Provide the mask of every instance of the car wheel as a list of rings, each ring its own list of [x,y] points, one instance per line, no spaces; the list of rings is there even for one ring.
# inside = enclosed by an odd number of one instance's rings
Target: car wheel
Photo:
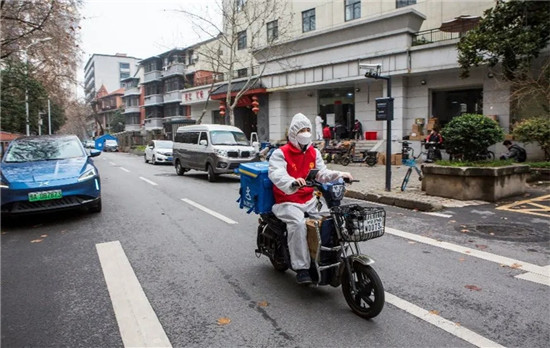
[[[180,161],[178,160],[176,160],[175,165],[175,167],[177,175],[181,176],[184,175],[185,170],[184,169],[181,165]]]
[[[148,163],[147,157],[145,153],[144,155],[144,159],[145,163]]]
[[[101,212],[102,209],[102,205],[101,198],[96,202],[97,203],[89,208],[89,212],[93,213],[97,213]]]
[[[207,167],[208,175],[208,181],[211,182],[215,182],[217,178],[213,168],[212,165],[208,164],[208,169]]]
[[[153,154],[151,161],[152,164],[155,165],[157,164],[155,156]]]

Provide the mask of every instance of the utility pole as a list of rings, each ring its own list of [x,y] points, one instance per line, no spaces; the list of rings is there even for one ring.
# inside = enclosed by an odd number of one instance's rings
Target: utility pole
[[[386,120],[386,125],[387,129],[386,136],[386,175],[385,190],[389,192],[391,189],[391,141],[392,137],[391,132],[391,122],[393,119],[393,99],[391,96],[391,76],[380,76],[382,64],[359,64],[360,69],[366,70],[365,77],[369,78],[386,80],[387,84],[387,98],[377,98],[376,103],[376,120]]]
[[[47,37],[35,41],[26,46],[24,50],[25,58],[25,100],[26,122],[26,135],[29,136],[30,134],[29,107],[28,88],[28,49],[33,46],[39,43],[53,39],[51,37]]]

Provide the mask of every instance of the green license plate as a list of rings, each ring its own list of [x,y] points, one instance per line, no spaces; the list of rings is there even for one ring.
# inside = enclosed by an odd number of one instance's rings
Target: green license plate
[[[28,197],[30,202],[47,200],[58,199],[62,198],[62,191],[60,190],[52,190],[50,191],[32,192],[28,194]]]

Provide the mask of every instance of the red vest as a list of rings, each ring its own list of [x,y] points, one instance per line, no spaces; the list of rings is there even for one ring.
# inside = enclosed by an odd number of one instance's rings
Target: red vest
[[[315,168],[316,158],[316,149],[311,145],[304,153],[289,143],[279,148],[283,151],[282,152],[287,163],[287,171],[290,176],[294,178],[306,178],[309,170]],[[301,188],[295,193],[288,195],[274,185],[273,190],[275,201],[276,204],[287,202],[300,203],[304,203],[310,200],[313,196],[314,187],[305,187]]]

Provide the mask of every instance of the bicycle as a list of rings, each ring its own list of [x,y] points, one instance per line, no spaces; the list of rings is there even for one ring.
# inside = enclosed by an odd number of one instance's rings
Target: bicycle
[[[402,163],[409,167],[403,180],[401,186],[401,191],[405,191],[406,187],[408,183],[413,169],[416,171],[419,176],[420,182],[423,178],[422,172],[416,164],[416,160],[423,154],[422,150],[415,158],[414,153],[414,149],[410,146],[411,142],[403,141],[402,150]]]

